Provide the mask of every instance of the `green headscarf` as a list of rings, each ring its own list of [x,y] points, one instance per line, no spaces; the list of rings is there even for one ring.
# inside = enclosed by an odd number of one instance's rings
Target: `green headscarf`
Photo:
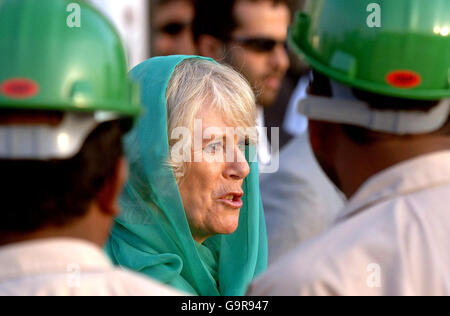
[[[152,58],[142,63],[132,70],[131,75],[142,84],[142,97],[145,113],[125,141],[126,149],[130,165],[130,177],[120,200],[122,213],[116,221],[105,250],[115,263],[144,274],[183,291],[198,295],[243,295],[249,283],[267,268],[267,241],[265,223],[259,189],[258,167],[256,162],[250,162],[250,173],[243,183],[243,206],[240,211],[239,226],[233,234],[213,236],[201,244],[194,241],[189,228],[183,205],[173,171],[167,164],[169,156],[169,147],[167,125],[166,89],[176,66],[187,58],[201,58],[196,56],[170,56]]]

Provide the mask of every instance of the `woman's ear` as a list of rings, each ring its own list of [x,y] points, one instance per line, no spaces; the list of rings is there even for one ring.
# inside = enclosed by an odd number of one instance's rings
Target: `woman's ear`
[[[116,162],[113,174],[107,179],[97,195],[97,202],[101,212],[107,215],[114,217],[120,214],[120,210],[118,204],[118,200],[120,195],[127,180],[128,176],[128,163],[124,157],[122,157]]]
[[[201,35],[198,40],[198,49],[199,55],[206,57],[209,57],[215,59],[216,61],[220,61],[223,57],[223,42],[216,38],[210,35]]]

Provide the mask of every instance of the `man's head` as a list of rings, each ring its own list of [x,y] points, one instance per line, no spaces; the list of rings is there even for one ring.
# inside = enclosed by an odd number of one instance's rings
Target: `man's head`
[[[450,2],[443,0],[437,0],[426,4],[419,0],[385,1],[380,5],[358,0],[316,0],[307,2],[306,12],[298,14],[290,38],[293,48],[305,58],[313,69],[308,97],[300,102],[298,110],[310,118],[310,136],[314,152],[326,172],[347,195],[351,196],[367,178],[393,165],[420,155],[450,148],[449,121],[450,99],[449,55],[441,52],[450,50],[450,43],[445,30],[450,22]],[[395,17],[387,12],[396,12]]]
[[[66,159],[35,160],[31,159],[0,159],[0,173],[2,177],[0,189],[4,197],[2,201],[3,215],[0,225],[0,243],[15,239],[19,240],[26,236],[45,231],[64,231],[74,233],[81,233],[79,225],[88,217],[95,219],[95,227],[89,232],[84,232],[92,241],[102,244],[108,235],[113,218],[119,213],[117,200],[126,179],[127,169],[122,148],[122,136],[130,125],[127,121],[112,121],[98,125],[88,136],[78,153],[73,157]],[[9,127],[27,126],[31,129],[41,126],[56,126],[63,121],[64,112],[43,111],[0,110],[0,128],[5,131]]]
[[[410,133],[400,134],[364,127],[356,123],[346,123],[342,120],[311,118],[309,122],[309,128],[311,143],[314,153],[322,168],[332,181],[349,196],[356,190],[361,181],[382,170],[389,166],[422,154],[446,148],[450,149],[450,119],[444,118],[441,127],[429,132],[416,134]],[[309,98],[319,97],[328,102],[330,107],[339,107],[340,103],[335,103],[337,93],[341,95],[343,90],[348,91],[348,99],[344,99],[343,102],[365,102],[370,112],[358,112],[357,108],[352,109],[354,115],[367,115],[369,120],[378,121],[389,126],[389,119],[378,115],[385,113],[402,111],[403,115],[412,115],[411,119],[415,119],[415,115],[429,115],[440,107],[448,107],[447,100],[422,100],[399,98],[369,92],[355,88],[351,88],[338,84],[328,77],[313,70],[307,92]],[[394,118],[400,126],[406,116]],[[311,116],[315,116],[315,110],[311,110]],[[342,107],[341,112],[348,111]],[[364,167],[362,171],[358,167]]]
[[[155,48],[155,53],[157,56],[176,55],[195,55],[196,51],[192,31],[192,24],[194,17],[194,0],[159,0],[156,11],[154,26],[156,30],[154,42]]]
[[[117,200],[125,180],[127,167],[123,158],[121,138],[140,111],[138,90],[128,77],[125,54],[118,34],[111,24],[99,12],[83,1],[23,0],[5,0],[0,2],[0,47],[3,56],[0,62],[0,171],[2,175],[1,189],[3,193],[3,219],[0,225],[0,244],[45,237],[69,237],[86,239],[101,245],[107,237],[114,216],[118,213]],[[77,27],[77,14],[81,20],[81,26]],[[33,18],[23,12],[33,12]]]
[[[243,74],[248,80],[256,93],[258,105],[270,106],[274,101],[279,91],[282,80],[289,66],[289,61],[285,45],[290,17],[288,2],[284,0],[219,0],[215,1],[199,0],[196,7],[196,15],[193,28],[194,36],[200,55],[211,57],[228,63]]]

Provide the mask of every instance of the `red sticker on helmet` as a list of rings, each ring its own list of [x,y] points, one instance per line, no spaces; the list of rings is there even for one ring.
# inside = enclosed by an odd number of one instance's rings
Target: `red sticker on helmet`
[[[399,71],[394,71],[388,74],[386,78],[387,83],[397,88],[403,88],[405,89],[414,88],[420,85],[422,81],[422,79],[420,75],[415,72],[407,70],[397,70]]]
[[[14,78],[3,82],[0,87],[0,93],[9,98],[16,99],[25,99],[30,98],[36,95],[39,91],[39,85],[32,80],[24,78]]]

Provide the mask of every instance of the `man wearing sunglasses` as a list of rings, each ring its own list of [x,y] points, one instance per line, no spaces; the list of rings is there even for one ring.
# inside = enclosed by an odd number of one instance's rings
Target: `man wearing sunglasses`
[[[155,24],[155,30],[156,28],[154,43],[155,51],[155,55],[161,56],[182,54],[191,55],[196,54],[196,51],[192,33],[192,21],[194,17],[194,0],[159,0],[156,7]]]
[[[289,66],[289,61],[285,46],[287,35],[287,30],[290,20],[290,12],[287,0],[197,0],[196,5],[196,14],[193,25],[194,38],[200,55],[211,57],[229,64],[242,73],[251,84],[257,96],[258,108],[258,124],[264,127],[263,109],[272,105],[279,92],[283,78]],[[270,163],[270,152],[267,137],[262,132],[259,141],[261,146],[258,153],[261,169]]]

